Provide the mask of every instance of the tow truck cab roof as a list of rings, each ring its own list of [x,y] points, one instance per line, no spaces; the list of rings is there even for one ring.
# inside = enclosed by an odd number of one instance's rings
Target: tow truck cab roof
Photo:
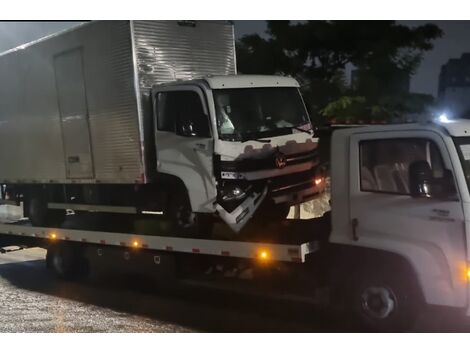
[[[349,136],[354,134],[363,133],[402,131],[423,130],[433,131],[446,134],[453,137],[457,137],[470,136],[470,120],[465,120],[461,119],[459,120],[451,120],[447,122],[442,122],[432,121],[420,123],[393,124],[387,125],[370,125],[358,127],[345,128],[335,131],[335,135]]]

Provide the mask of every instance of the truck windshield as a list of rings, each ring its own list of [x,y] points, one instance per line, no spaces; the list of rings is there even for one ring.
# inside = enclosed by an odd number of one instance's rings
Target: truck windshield
[[[454,141],[461,161],[463,171],[466,179],[467,185],[470,192],[470,137],[454,137]]]
[[[291,134],[293,128],[304,128],[307,130],[311,127],[308,126],[309,120],[302,100],[298,89],[293,87],[272,87],[267,88],[254,88],[222,89],[214,90],[214,99],[215,103],[219,138],[223,140],[241,141],[254,138],[270,137],[280,135]]]

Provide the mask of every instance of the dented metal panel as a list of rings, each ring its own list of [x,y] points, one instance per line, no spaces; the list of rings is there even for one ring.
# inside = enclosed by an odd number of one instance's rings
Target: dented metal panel
[[[207,75],[227,75],[236,73],[233,25],[226,21],[133,21],[133,33],[135,40],[135,44],[139,83],[141,88],[151,88],[153,84],[156,84],[178,80],[185,80],[197,78]]]

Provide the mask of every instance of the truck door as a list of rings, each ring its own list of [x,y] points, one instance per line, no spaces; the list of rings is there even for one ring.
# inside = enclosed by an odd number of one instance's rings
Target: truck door
[[[207,101],[202,90],[198,86],[184,85],[180,86],[162,87],[153,90],[154,108],[156,119],[156,135],[157,172],[178,177],[185,185],[189,194],[192,208],[194,212],[213,212],[213,201],[216,196],[216,189],[212,163],[213,151],[213,141],[209,116]]]
[[[67,178],[83,178],[87,179],[93,177],[93,167],[91,153],[90,133],[84,76],[82,65],[82,54],[81,49],[75,49],[55,56],[54,61],[56,84],[59,107],[66,166]]]
[[[453,168],[447,147],[441,136],[430,131],[416,132],[401,131],[397,132],[368,133],[352,135],[350,142],[350,205],[351,242],[361,246],[375,248],[402,255],[412,264],[417,274],[428,303],[463,307],[466,303],[466,278],[465,271],[466,263],[463,208],[456,191],[452,197],[412,197],[410,191],[409,168],[413,163],[425,161],[430,165],[433,177],[437,179],[445,177]]]

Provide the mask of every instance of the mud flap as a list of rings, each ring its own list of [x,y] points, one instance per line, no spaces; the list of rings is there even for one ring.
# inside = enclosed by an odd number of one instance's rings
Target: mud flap
[[[220,205],[216,203],[216,209],[219,215],[232,230],[238,233],[247,223],[249,219],[253,216],[255,212],[262,203],[268,191],[266,186],[263,191],[259,193],[257,192],[252,194],[236,208],[232,212],[228,212]]]

